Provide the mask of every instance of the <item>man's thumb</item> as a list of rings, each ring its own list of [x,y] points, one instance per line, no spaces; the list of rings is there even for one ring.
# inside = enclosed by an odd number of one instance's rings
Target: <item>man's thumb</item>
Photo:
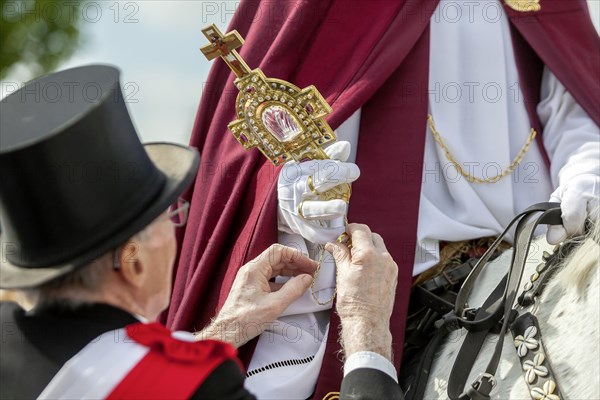
[[[557,225],[555,226],[550,226],[548,229],[546,237],[549,244],[554,245],[558,244],[567,239],[567,232],[563,226],[561,225]]]
[[[325,245],[325,249],[333,255],[335,261],[338,266],[342,264],[347,261],[351,260],[350,250],[345,246],[339,243],[330,242]]]
[[[276,292],[274,294],[277,298],[280,305],[286,308],[292,303],[301,297],[311,285],[313,279],[311,275],[305,274],[301,274],[290,279]]]
[[[346,141],[338,141],[333,144],[325,149],[326,154],[328,155],[330,159],[337,160],[342,162],[346,162],[351,152],[351,144]]]

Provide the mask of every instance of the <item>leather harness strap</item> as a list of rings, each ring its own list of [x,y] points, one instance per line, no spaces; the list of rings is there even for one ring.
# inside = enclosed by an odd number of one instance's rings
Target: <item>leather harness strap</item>
[[[511,322],[512,307],[515,301],[518,289],[535,229],[541,224],[557,225],[562,223],[561,216],[561,211],[558,203],[539,203],[528,208],[514,218],[504,231],[490,247],[477,263],[459,291],[454,312],[457,323],[449,325],[461,326],[469,331],[455,362],[451,373],[448,385],[448,394],[451,400],[490,400],[489,394],[495,385],[495,375],[502,353],[503,340],[498,340],[493,354],[485,371],[464,391],[465,385],[475,360],[484,342],[492,327],[503,317],[500,337],[504,337]],[[480,308],[476,310],[473,318],[466,317],[473,314],[474,309],[468,307],[467,299],[475,284],[479,275],[495,250],[509,231],[516,224],[515,244],[511,262],[511,267],[507,275],[496,288]]]
[[[451,399],[461,398],[466,383],[472,368],[485,341],[491,329],[487,327],[490,321],[486,321],[485,325],[481,329],[473,330],[468,332],[457,356],[449,378],[448,390],[448,394]],[[489,314],[490,307],[494,306],[498,307],[498,299],[500,299],[506,285],[507,276],[504,276],[494,290],[474,316],[474,322]],[[457,321],[456,325],[460,327],[461,323]],[[498,320],[493,323],[497,324]],[[455,318],[460,319],[454,315]]]
[[[525,382],[533,399],[538,398],[544,398],[548,399],[555,398],[562,399],[563,397],[560,391],[543,342],[542,335],[537,318],[532,314],[528,312],[517,318],[511,327],[511,330],[519,358],[520,363],[524,373]]]

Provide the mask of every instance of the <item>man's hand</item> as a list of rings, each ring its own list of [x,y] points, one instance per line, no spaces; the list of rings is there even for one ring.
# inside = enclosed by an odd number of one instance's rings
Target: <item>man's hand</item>
[[[380,354],[391,361],[391,346],[392,338],[389,329],[389,323],[394,303],[398,269],[396,264],[387,250],[381,236],[371,232],[367,225],[349,224],[346,232],[351,236],[352,244],[351,250],[343,244],[335,243],[328,243],[326,249],[332,253],[336,261],[338,270],[337,281],[337,311],[340,317],[342,326],[341,338],[346,357],[357,351],[371,351]]]
[[[568,236],[572,236],[583,233],[585,221],[585,219],[599,207],[600,189],[600,176],[593,174],[584,174],[576,176],[569,180],[566,184],[559,186],[551,196],[550,201],[561,203],[563,225],[552,226],[548,229],[547,236],[547,241],[551,244],[557,244],[565,240]]]
[[[323,193],[339,185],[354,182],[361,174],[356,164],[343,162],[348,158],[350,151],[350,144],[346,142],[338,142],[325,150],[331,160],[316,160],[300,163],[290,162],[284,165],[279,175],[278,186],[278,231],[300,235],[310,242],[321,244],[335,240],[344,230],[347,205],[343,200],[339,199],[325,201],[319,200],[319,195],[314,192]],[[309,176],[312,182],[312,188],[309,182]]]
[[[255,259],[241,267],[236,276],[230,293],[220,312],[210,325],[196,335],[197,339],[215,339],[228,342],[235,346],[239,347],[260,334],[293,302],[302,296],[312,283],[312,274],[316,271],[317,263],[304,255],[298,250],[276,244],[271,246]],[[285,283],[276,283],[269,280],[279,275],[294,277]]]

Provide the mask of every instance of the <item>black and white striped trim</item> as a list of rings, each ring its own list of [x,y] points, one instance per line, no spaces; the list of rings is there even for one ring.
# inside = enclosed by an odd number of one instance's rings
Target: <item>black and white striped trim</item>
[[[298,359],[286,360],[269,364],[263,367],[252,370],[246,373],[246,378],[250,377],[254,375],[271,369],[289,366],[300,365],[309,363],[313,360],[315,356],[314,355],[303,359]]]

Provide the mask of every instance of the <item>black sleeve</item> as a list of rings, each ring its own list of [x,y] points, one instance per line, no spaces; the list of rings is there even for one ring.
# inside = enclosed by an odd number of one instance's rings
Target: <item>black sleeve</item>
[[[403,395],[399,386],[389,375],[382,371],[370,368],[360,368],[350,372],[342,381],[340,396],[340,400],[379,400],[383,399],[390,400],[403,400]]]
[[[229,360],[218,366],[200,386],[190,399],[197,400],[256,400],[256,397],[249,392],[244,387],[244,376],[235,361]]]

